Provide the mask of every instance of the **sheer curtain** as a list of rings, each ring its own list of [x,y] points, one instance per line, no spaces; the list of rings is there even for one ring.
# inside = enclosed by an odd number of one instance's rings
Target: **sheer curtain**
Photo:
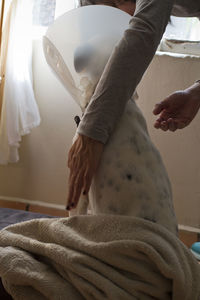
[[[13,0],[10,5],[6,20],[4,25],[3,32],[2,50],[0,63],[1,71],[1,96],[2,106],[0,124],[0,164],[6,164],[10,162],[17,162],[19,159],[18,149],[20,145],[21,137],[26,134],[30,133],[31,129],[39,125],[40,123],[40,117],[37,105],[35,100],[32,83],[32,14],[33,0]]]

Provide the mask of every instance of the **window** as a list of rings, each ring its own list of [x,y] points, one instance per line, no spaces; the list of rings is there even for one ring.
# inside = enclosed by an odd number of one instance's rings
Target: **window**
[[[42,26],[46,27],[53,23],[54,19],[71,9],[75,8],[75,0],[65,0],[67,1],[59,0],[34,0],[33,5],[33,25],[38,26]]]
[[[171,16],[171,21],[167,27],[165,32],[164,37],[168,39],[172,39],[188,41],[199,41],[200,43],[200,20],[199,22],[198,18],[183,18]]]
[[[171,23],[167,27],[165,33],[158,49],[159,51],[170,52],[175,52],[180,53],[191,54],[200,56],[200,22],[198,18],[183,18],[171,16]],[[48,26],[58,17],[69,10],[77,7],[78,0],[32,0],[33,6],[33,24],[32,37],[37,39],[41,37],[45,32]],[[5,0],[4,17],[5,22],[7,11],[12,0]],[[0,4],[3,2],[0,0]]]
[[[32,36],[33,34],[33,39],[37,39],[41,37],[45,33],[48,26],[58,17],[68,11],[74,8],[75,8],[75,0],[34,0],[33,5],[33,31]]]
[[[40,26],[47,26],[51,24],[54,21],[56,4],[56,0],[50,0],[52,1],[46,0],[35,0],[33,4],[33,25]]]
[[[200,56],[200,22],[198,18],[183,18],[171,16],[171,21],[168,25],[166,29],[165,33],[158,49],[160,51],[165,52],[169,52],[190,55]]]
[[[61,15],[70,10],[76,7],[76,0],[56,0],[56,5],[55,18],[56,18]]]

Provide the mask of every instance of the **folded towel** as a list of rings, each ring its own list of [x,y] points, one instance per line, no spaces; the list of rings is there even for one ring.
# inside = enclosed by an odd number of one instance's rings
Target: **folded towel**
[[[177,237],[162,226],[149,221],[134,217],[102,214],[103,215],[86,215],[55,219],[37,219],[12,225],[0,231],[0,274],[4,286],[8,293],[16,300],[41,300],[48,299],[53,300],[76,299],[101,300],[109,299],[118,300],[149,299],[200,300],[200,267],[194,257],[189,250]]]

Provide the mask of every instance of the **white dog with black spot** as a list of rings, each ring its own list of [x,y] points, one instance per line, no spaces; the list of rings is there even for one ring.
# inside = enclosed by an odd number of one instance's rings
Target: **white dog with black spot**
[[[173,205],[171,186],[166,170],[159,152],[151,141],[143,114],[135,102],[136,92],[127,103],[122,115],[104,148],[100,164],[93,179],[89,193],[89,198],[82,195],[77,206],[70,211],[70,215],[83,214],[108,214],[132,216],[145,219],[162,225],[173,233],[177,234],[177,223]],[[54,24],[50,26],[43,40],[44,52],[48,63],[73,98],[84,112],[93,94],[107,62],[113,49],[126,29],[130,19],[129,15],[117,9],[106,6],[94,5],[73,10],[57,19]],[[75,28],[72,35],[71,27]],[[59,34],[62,30],[63,34]]]
[[[136,91],[132,98],[128,101],[124,112],[104,149],[102,156],[100,165],[93,179],[89,193],[89,198],[82,195],[76,208],[70,211],[70,216],[78,214],[88,214],[88,206],[91,214],[114,214],[132,216],[142,218],[162,225],[177,235],[177,223],[173,205],[171,186],[166,170],[159,152],[152,142],[148,132],[146,122],[141,111],[134,100],[138,97]],[[89,44],[82,46],[75,51],[74,60],[75,68],[81,76],[79,89],[83,92],[83,100],[80,105],[82,109],[83,113],[89,102],[94,91],[102,70],[103,60],[105,63],[105,53],[102,60],[100,51],[97,52],[95,58],[94,48],[89,48]],[[99,45],[105,37],[99,37],[93,40],[93,44]],[[99,67],[93,62],[98,56]],[[76,134],[73,140],[76,141]],[[89,58],[86,54],[90,53]]]

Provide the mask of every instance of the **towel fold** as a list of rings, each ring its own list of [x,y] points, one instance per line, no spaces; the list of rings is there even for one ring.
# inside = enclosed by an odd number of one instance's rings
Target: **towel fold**
[[[17,300],[41,300],[48,299],[53,300],[76,299],[101,300],[109,299],[118,300],[131,300],[135,299],[148,300],[153,299],[200,300],[200,267],[196,260],[184,244],[174,235],[162,226],[140,218],[112,215],[85,215],[54,219],[37,219],[12,225],[0,231],[0,274],[5,289]]]

